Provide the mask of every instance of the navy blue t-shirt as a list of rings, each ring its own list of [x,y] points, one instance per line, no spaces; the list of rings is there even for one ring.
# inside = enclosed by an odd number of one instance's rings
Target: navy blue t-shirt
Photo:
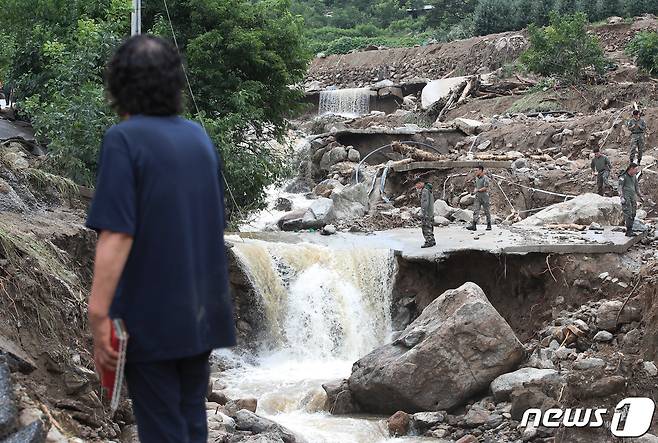
[[[232,307],[228,287],[228,269],[223,234],[225,226],[223,196],[219,157],[209,137],[200,125],[177,116],[168,117],[134,116],[107,130],[102,145],[96,191],[88,214],[87,227],[98,231],[105,230],[133,235],[133,245],[117,289],[110,313],[110,317],[123,319],[129,334],[128,360],[132,362],[158,361],[194,356],[216,348],[234,346],[236,342]]]

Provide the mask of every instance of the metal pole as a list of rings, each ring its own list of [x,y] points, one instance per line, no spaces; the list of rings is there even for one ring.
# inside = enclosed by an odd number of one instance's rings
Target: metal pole
[[[141,0],[133,0],[133,10],[131,16],[131,34],[132,36],[136,35],[141,34]]]

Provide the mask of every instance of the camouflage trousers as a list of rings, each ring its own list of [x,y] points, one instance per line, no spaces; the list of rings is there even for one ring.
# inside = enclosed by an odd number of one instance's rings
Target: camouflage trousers
[[[609,185],[608,181],[609,177],[609,173],[608,169],[603,171],[599,171],[597,175],[597,190],[598,194],[603,196],[605,192],[605,187]]]
[[[474,210],[473,225],[476,225],[479,220],[480,216],[480,212],[483,210],[486,217],[487,225],[491,225],[490,203],[490,199],[488,193],[476,193],[475,198],[475,205]]]
[[[641,164],[642,157],[645,146],[645,139],[644,134],[637,135],[633,134],[631,138],[630,157],[630,161],[631,163],[635,162],[635,158],[637,157],[637,164]]]
[[[625,201],[622,207],[625,223],[626,229],[631,231],[633,227],[635,218],[636,217],[637,203],[635,196],[631,196],[625,195],[624,197]]]
[[[422,219],[422,232],[425,239],[425,243],[428,244],[435,244],[435,239],[433,231],[434,226],[433,225],[433,220],[426,219]]]

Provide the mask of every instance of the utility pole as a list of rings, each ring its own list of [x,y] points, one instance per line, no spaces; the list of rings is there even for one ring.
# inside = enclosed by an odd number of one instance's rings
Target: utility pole
[[[141,34],[141,0],[133,0],[133,10],[131,16],[131,34],[132,36],[136,35]]]

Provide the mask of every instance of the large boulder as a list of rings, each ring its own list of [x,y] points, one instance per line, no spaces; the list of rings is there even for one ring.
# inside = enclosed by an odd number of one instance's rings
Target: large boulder
[[[443,200],[437,199],[434,203],[434,215],[447,218],[450,218],[456,209],[450,206]]]
[[[365,411],[376,413],[390,413],[400,410],[410,412],[447,410],[462,405],[473,395],[486,389],[495,378],[514,369],[522,359],[524,354],[523,347],[508,324],[490,303],[481,288],[473,283],[467,283],[456,289],[447,291],[426,307],[419,317],[404,330],[396,341],[375,350],[354,364],[348,383],[354,398]]]
[[[333,218],[332,210],[334,204],[332,199],[321,197],[315,200],[314,200],[302,218],[302,225],[303,229],[314,228],[321,228],[327,224],[330,223]]]
[[[361,217],[365,215],[368,209],[369,203],[369,187],[367,183],[363,182],[355,185],[345,187],[341,189],[334,189],[331,195],[333,202],[332,215],[334,219],[343,220],[349,220]]]
[[[313,188],[313,193],[319,196],[328,198],[334,190],[339,190],[345,187],[343,186],[340,181],[333,179],[326,179],[321,182]]]
[[[553,205],[515,224],[519,226],[529,226],[533,227],[555,224],[573,224],[588,225],[595,223],[606,226],[612,226],[621,225],[623,218],[620,201],[618,197],[604,197],[597,194],[588,193],[576,197],[568,201]]]
[[[334,415],[353,414],[359,412],[358,407],[354,402],[346,380],[340,380],[323,384],[322,387],[326,393],[327,397],[324,405],[324,409]]]

